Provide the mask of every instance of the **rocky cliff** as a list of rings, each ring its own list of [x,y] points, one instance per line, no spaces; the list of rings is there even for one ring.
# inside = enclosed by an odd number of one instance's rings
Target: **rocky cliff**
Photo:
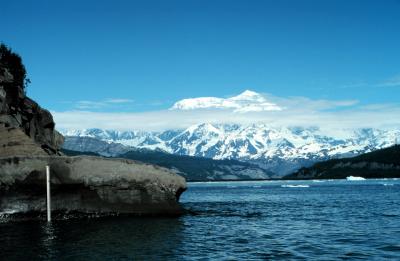
[[[52,116],[49,111],[43,109],[34,101],[26,96],[24,89],[15,79],[14,75],[9,71],[13,71],[4,62],[0,62],[0,127],[2,131],[15,132],[15,130],[21,131],[38,145],[46,154],[51,155],[57,154],[64,140],[63,136],[55,130],[55,124]],[[10,143],[3,134],[0,137],[0,144],[3,149],[3,153],[10,147],[17,145],[23,150],[24,148],[20,144]],[[1,157],[8,153],[5,154],[0,154]],[[18,153],[18,151],[14,151],[14,153]]]
[[[19,56],[13,53],[5,46],[1,44],[0,49],[0,215],[6,213],[42,213],[46,210],[45,183],[45,166],[49,165],[51,169],[52,199],[52,209],[65,213],[69,212],[90,213],[125,213],[141,215],[148,214],[178,214],[182,212],[178,202],[181,194],[186,188],[186,180],[165,168],[129,160],[85,156],[71,157],[64,156],[60,151],[65,138],[55,130],[55,124],[49,111],[42,108],[25,94],[25,69]]]

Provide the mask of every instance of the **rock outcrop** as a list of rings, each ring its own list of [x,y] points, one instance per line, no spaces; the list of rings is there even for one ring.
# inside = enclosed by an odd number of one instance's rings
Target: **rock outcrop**
[[[43,151],[50,155],[58,154],[64,140],[63,136],[55,130],[55,124],[52,116],[49,111],[43,109],[34,101],[26,96],[23,88],[13,84],[13,77],[7,69],[7,67],[0,71],[0,128],[5,129],[18,129],[22,131],[36,143],[40,146]],[[4,144],[4,137],[0,135],[0,142]]]
[[[43,156],[47,155],[46,151],[20,129],[12,127],[8,127],[0,126],[0,157],[12,157],[18,155],[32,155]]]
[[[45,166],[49,165],[51,169],[52,199],[52,209],[63,212],[98,213],[125,213],[141,215],[152,214],[181,214],[181,209],[178,202],[180,195],[186,188],[186,180],[168,169],[153,165],[122,159],[108,159],[100,157],[81,156],[71,157],[64,156],[60,151],[65,138],[55,130],[55,124],[51,114],[25,95],[24,83],[25,79],[25,69],[19,56],[12,53],[5,45],[0,45],[0,213],[20,213],[33,212],[42,213],[46,210],[45,199]]]
[[[63,156],[37,156],[31,157],[24,157],[4,158],[0,159],[0,185],[1,189],[0,209],[5,213],[26,212],[44,212],[46,208],[45,166],[49,165],[51,170],[52,202],[52,210],[65,212],[76,211],[83,213],[125,213],[143,215],[172,215],[181,213],[181,209],[178,203],[180,195],[186,188],[185,179],[162,167],[121,159],[107,159],[98,157],[84,156],[69,157]]]

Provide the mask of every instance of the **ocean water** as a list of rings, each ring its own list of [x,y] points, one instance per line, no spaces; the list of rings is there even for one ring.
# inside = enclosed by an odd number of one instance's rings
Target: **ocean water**
[[[339,259],[358,260],[400,260],[400,180],[380,180],[350,181],[345,180],[329,181],[278,181],[244,182],[191,183],[181,199],[182,203],[191,213],[178,218],[152,218],[114,217],[87,219],[75,219],[55,221],[50,224],[38,221],[0,221],[0,260],[211,260],[335,260]]]

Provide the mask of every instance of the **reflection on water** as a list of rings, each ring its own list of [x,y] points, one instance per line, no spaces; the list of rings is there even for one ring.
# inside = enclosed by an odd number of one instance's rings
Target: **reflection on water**
[[[58,255],[57,254],[57,249],[54,244],[55,244],[56,237],[55,228],[52,222],[47,222],[41,225],[42,231],[42,236],[40,241],[42,246],[40,247],[44,249],[44,253],[40,256],[44,259],[51,260],[55,260]]]
[[[152,259],[156,257],[172,257],[183,253],[178,253],[182,243],[182,237],[181,233],[183,226],[181,219],[171,218],[138,218],[121,217],[117,218],[107,218],[80,220],[66,220],[38,223],[40,222],[14,222],[0,225],[1,236],[0,243],[1,253],[9,257],[7,260],[24,260],[28,257],[32,260],[108,260],[112,259],[119,260],[127,258]]]
[[[343,259],[385,259],[400,260],[400,180],[370,180],[368,181],[333,181],[315,182],[311,181],[283,182],[205,183],[190,184],[189,189],[182,197],[183,205],[192,211],[192,214],[177,218],[149,218],[115,217],[87,219],[55,220],[50,223],[34,221],[27,221],[0,223],[0,253],[9,260],[170,260],[231,259],[235,260],[262,259],[324,259],[328,260]]]

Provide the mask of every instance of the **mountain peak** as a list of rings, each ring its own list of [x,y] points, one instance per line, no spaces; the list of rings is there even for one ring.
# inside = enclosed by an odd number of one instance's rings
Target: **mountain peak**
[[[279,106],[275,104],[270,102],[262,95],[253,91],[247,90],[238,95],[230,98],[206,97],[190,98],[181,100],[175,103],[170,109],[173,110],[185,110],[208,109],[228,109],[234,112],[244,113],[249,112],[271,111],[282,110]]]
[[[250,90],[246,90],[237,96],[235,97],[247,97],[260,96],[260,94],[256,92]]]

